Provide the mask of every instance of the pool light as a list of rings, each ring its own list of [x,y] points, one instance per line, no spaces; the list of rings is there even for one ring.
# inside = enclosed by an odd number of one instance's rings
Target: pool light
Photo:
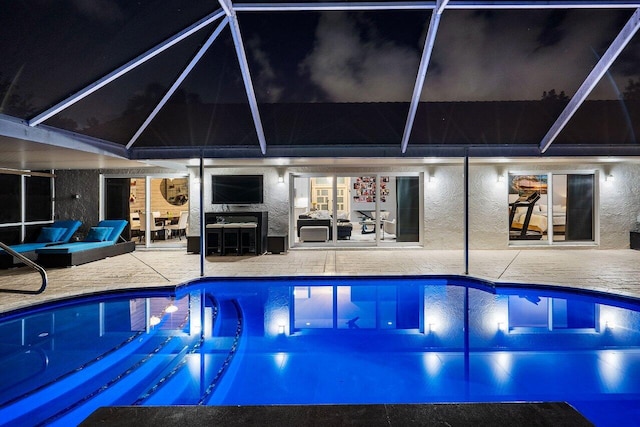
[[[174,313],[178,311],[178,307],[172,302],[169,306],[166,307],[165,312],[170,314]]]

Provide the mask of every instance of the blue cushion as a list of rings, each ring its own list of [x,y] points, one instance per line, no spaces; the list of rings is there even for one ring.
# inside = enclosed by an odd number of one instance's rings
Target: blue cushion
[[[128,220],[102,220],[96,225],[99,227],[112,227],[112,230],[110,234],[105,240],[111,241],[115,243],[117,242],[120,235],[128,224]]]
[[[23,253],[35,251],[35,250],[46,247],[49,242],[42,242],[38,243],[34,242],[32,243],[27,243],[15,245],[11,245],[10,248],[19,253]],[[4,249],[0,249],[0,253],[4,253]]]
[[[104,241],[100,242],[78,242],[55,245],[50,246],[36,249],[36,253],[41,254],[66,254],[92,250],[97,248],[101,248],[113,245],[113,243],[108,241]]]
[[[74,234],[78,229],[82,223],[76,220],[56,220],[50,227],[57,227],[65,229],[63,233],[58,240],[64,242],[68,242]]]
[[[113,229],[112,227],[91,227],[90,231],[84,240],[86,242],[99,242],[107,240]]]
[[[47,227],[43,227],[40,232],[38,238],[36,239],[36,243],[43,243],[54,242],[58,241],[62,235],[66,230],[65,228]]]

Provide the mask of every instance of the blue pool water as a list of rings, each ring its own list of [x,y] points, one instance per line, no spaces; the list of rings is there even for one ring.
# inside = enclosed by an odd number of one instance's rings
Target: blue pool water
[[[201,280],[174,288],[107,293],[72,299],[0,315],[0,422],[9,425],[76,425],[99,407],[113,405],[212,405],[557,401],[567,401],[596,425],[640,425],[640,300],[543,286],[497,285],[465,277],[329,277]]]

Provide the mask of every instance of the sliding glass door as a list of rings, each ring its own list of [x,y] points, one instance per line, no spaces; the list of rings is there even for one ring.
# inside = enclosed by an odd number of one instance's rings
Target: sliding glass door
[[[292,186],[291,193],[293,202],[291,232],[294,237],[291,244],[303,246],[361,246],[394,245],[399,242],[420,243],[422,193],[420,175],[396,175],[389,173],[360,173],[328,176],[293,176],[290,181]]]
[[[128,176],[106,177],[105,182],[104,215],[106,219],[129,219],[129,227],[123,234],[140,246],[153,247],[186,247],[186,233],[189,214],[189,191],[188,178],[183,176],[154,177],[150,176],[133,177]]]
[[[594,172],[573,172],[569,173],[545,173],[541,174],[509,173],[509,239],[511,244],[534,244],[595,243],[597,239],[596,226],[596,181]]]

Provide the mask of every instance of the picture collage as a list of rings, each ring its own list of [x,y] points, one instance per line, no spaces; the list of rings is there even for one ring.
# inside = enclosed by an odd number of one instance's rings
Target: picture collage
[[[353,198],[354,202],[376,202],[376,177],[357,177],[353,185]],[[380,201],[385,203],[389,192],[388,186],[389,180],[389,176],[381,176],[380,193]]]

